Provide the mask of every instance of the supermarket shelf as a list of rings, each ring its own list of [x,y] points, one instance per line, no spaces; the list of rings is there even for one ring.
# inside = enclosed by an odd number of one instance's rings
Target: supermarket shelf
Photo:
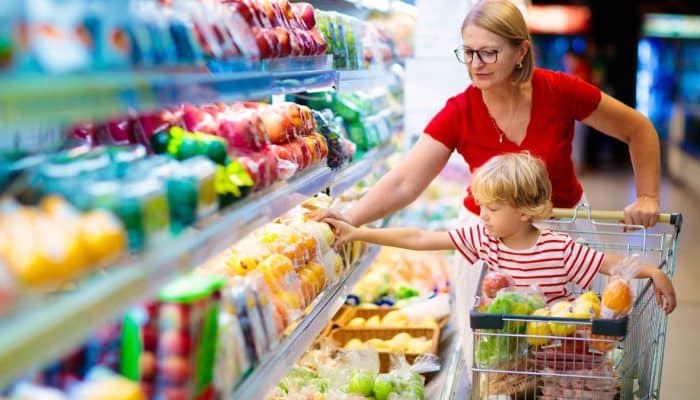
[[[87,279],[78,290],[59,296],[40,299],[27,299],[0,321],[0,389],[22,374],[64,355],[76,346],[98,327],[123,312],[126,307],[153,296],[162,285],[181,272],[189,270],[257,228],[296,206],[312,195],[329,186],[333,178],[333,172],[324,166],[309,170],[287,183],[281,183],[256,194],[236,205],[229,211],[206,221],[201,225],[159,246],[154,250],[126,265],[113,267],[107,273]]]
[[[65,76],[33,76],[0,78],[0,119],[3,123],[18,124],[40,122],[67,122],[85,119],[98,119],[117,116],[131,109],[145,110],[187,102],[191,103],[240,100],[263,97],[272,93],[273,79],[269,73],[258,71],[211,73],[205,72],[167,73],[93,73]]]
[[[330,189],[330,194],[334,199],[351,187],[370,174],[374,169],[374,167],[377,162],[385,159],[394,152],[393,147],[390,142],[377,148],[370,150],[361,158],[353,163],[337,175]]]
[[[377,87],[386,86],[396,83],[396,79],[394,75],[380,67],[376,67],[372,69],[353,71],[338,71],[339,77],[339,81],[336,90],[340,92],[352,92],[373,89]]]
[[[367,253],[352,269],[345,277],[335,284],[325,289],[318,298],[312,310],[289,336],[283,340],[279,347],[269,354],[246,380],[240,383],[230,398],[238,400],[257,399],[263,399],[270,390],[278,384],[288,370],[293,367],[302,354],[308,350],[321,331],[344,302],[345,298],[367,269],[379,252],[379,246],[370,246]]]

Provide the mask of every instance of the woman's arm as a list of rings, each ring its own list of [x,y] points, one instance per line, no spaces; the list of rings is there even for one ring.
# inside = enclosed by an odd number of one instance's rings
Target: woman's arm
[[[362,227],[357,228],[343,221],[335,219],[328,218],[323,221],[331,225],[336,235],[336,241],[334,245],[341,245],[347,242],[357,240],[382,245],[402,248],[414,250],[450,250],[455,248],[454,245],[447,232],[441,232],[429,231],[411,228],[393,228],[375,229]]]
[[[660,156],[660,149],[658,135],[651,121],[637,111],[610,96],[602,93],[601,100],[596,110],[587,118],[582,121],[593,128],[605,133],[628,144],[635,176],[637,199],[625,208],[625,224],[652,226],[656,224],[659,214]]]
[[[415,200],[425,189],[428,185],[440,172],[453,152],[440,142],[427,135],[423,134],[405,158],[374,185],[365,196],[361,198],[357,204],[344,213],[344,219],[356,226],[373,221],[391,214],[403,208]]]
[[[663,308],[666,314],[670,314],[675,308],[677,303],[675,291],[672,283],[666,274],[660,269],[650,265],[640,265],[637,273],[633,278],[651,279],[654,285],[654,289],[658,306]],[[611,275],[613,266],[622,260],[621,256],[606,253],[600,268],[600,272],[605,275]]]

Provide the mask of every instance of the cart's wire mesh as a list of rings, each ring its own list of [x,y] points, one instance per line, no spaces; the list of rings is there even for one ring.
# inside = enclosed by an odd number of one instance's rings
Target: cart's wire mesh
[[[627,334],[623,337],[592,335],[592,321],[557,325],[559,332],[566,331],[571,335],[539,335],[536,328],[526,331],[525,326],[529,323],[555,323],[556,319],[549,321],[527,317],[503,318],[503,329],[474,329],[474,345],[472,399],[633,399],[654,399],[659,397],[667,323],[667,317],[657,305],[653,288],[649,280],[637,280],[632,283],[637,298],[628,319]],[[675,268],[675,256],[680,225],[659,224],[653,229],[575,219],[542,224],[556,231],[568,233],[574,240],[601,251],[624,256],[637,255],[643,263],[660,266],[672,279]],[[599,293],[606,283],[604,278],[594,283],[593,289]],[[584,289],[571,288],[579,292]]]

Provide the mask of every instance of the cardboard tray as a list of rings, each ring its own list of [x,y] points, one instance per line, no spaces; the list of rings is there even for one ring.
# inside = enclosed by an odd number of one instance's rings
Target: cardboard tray
[[[373,338],[388,340],[400,333],[404,332],[409,334],[413,337],[424,337],[432,341],[430,353],[438,355],[438,349],[441,329],[439,327],[431,328],[374,328],[352,327],[347,327],[343,328],[336,328],[330,331],[328,336],[337,342],[342,347],[349,341],[354,338],[360,339],[364,342]],[[388,372],[390,367],[390,356],[391,352],[385,351],[378,351],[380,360],[380,372]],[[416,358],[423,353],[406,353],[405,356],[409,364],[412,364]]]
[[[391,311],[400,311],[400,308],[391,307],[369,308],[365,308],[343,305],[338,313],[338,318],[332,321],[339,327],[344,327],[354,318],[360,317],[366,319],[368,319],[373,316],[377,315],[382,318]],[[439,328],[443,328],[449,320],[449,315],[437,321]],[[410,325],[405,328],[412,328]]]

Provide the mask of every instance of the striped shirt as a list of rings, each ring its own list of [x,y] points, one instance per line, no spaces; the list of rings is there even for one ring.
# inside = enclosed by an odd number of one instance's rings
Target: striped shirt
[[[548,229],[542,229],[535,245],[529,249],[517,250],[508,248],[499,238],[489,235],[481,223],[451,230],[449,235],[457,250],[471,263],[481,260],[485,262],[493,269],[497,266],[500,271],[511,275],[517,287],[527,288],[536,285],[543,293],[548,304],[560,300],[574,300],[567,284],[572,283],[583,289],[588,288],[601,266],[604,257],[603,253],[573,241],[569,235],[552,231]]]

